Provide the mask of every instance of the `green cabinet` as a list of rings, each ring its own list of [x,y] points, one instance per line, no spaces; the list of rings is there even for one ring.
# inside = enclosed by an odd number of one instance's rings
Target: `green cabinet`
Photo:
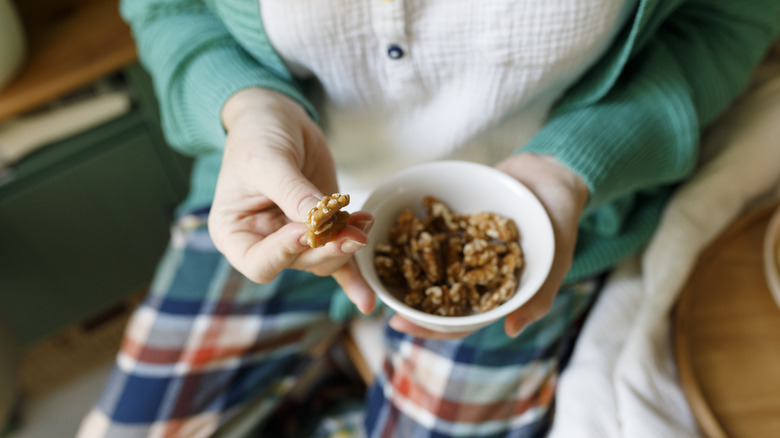
[[[15,168],[15,177],[0,187],[0,319],[8,325],[20,344],[27,345],[71,323],[82,320],[116,304],[128,295],[148,284],[168,239],[173,210],[186,193],[188,161],[171,150],[162,139],[148,80],[137,66],[126,72],[138,100],[130,113],[96,128],[42,149],[21,161]]]

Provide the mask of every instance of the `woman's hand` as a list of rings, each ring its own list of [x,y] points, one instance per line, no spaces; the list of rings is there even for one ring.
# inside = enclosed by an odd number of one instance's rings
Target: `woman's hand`
[[[498,164],[496,168],[513,177],[528,187],[540,200],[551,219],[555,238],[555,252],[552,268],[546,280],[534,296],[520,308],[505,317],[505,332],[511,337],[515,337],[529,324],[540,319],[549,312],[565,275],[571,266],[575,246],[580,215],[588,199],[588,188],[581,178],[552,157],[521,153],[510,157]],[[404,319],[399,314],[390,319],[390,325],[397,330],[417,336],[441,339],[451,339],[463,337],[471,333],[439,333],[418,326]]]
[[[222,112],[223,123],[227,131],[227,138],[213,204],[209,217],[209,231],[216,246],[234,267],[252,281],[267,283],[288,268],[308,271],[321,276],[332,275],[362,312],[371,312],[375,305],[374,293],[362,278],[350,257],[369,241],[366,233],[373,223],[373,217],[364,211],[351,214],[348,224],[334,239],[334,243],[313,250],[306,244],[306,215],[324,195],[338,192],[334,165],[322,132],[298,103],[280,93],[258,88],[250,88],[238,92],[227,101]]]

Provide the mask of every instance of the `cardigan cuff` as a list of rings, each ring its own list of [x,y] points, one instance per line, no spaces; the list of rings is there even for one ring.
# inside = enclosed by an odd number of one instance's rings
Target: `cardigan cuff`
[[[678,181],[689,173],[695,164],[698,139],[698,122],[684,83],[675,79],[675,73],[658,69],[644,68],[640,77],[634,77],[628,86],[618,84],[609,95],[589,108],[555,112],[545,127],[524,146],[516,151],[552,156],[583,178],[591,193],[583,215],[587,216],[603,206],[632,193],[665,185]]]
[[[186,153],[193,154],[223,150],[226,135],[221,116],[224,104],[232,95],[241,90],[252,87],[258,87],[270,89],[288,96],[301,104],[315,121],[317,113],[295,84],[280,78],[261,66],[230,38],[212,43],[206,49],[209,56],[194,56],[181,74],[177,89],[168,92],[181,94],[174,102],[184,102],[184,107],[169,106],[168,113],[163,112],[163,124],[166,132],[176,133],[175,138],[168,138],[169,142],[180,148],[186,148]]]

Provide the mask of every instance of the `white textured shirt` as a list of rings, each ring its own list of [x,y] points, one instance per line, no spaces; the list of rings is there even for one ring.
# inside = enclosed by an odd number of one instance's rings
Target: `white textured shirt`
[[[341,190],[354,195],[358,204],[372,187],[396,171],[413,164],[434,159],[457,158],[493,165],[524,144],[542,125],[553,103],[603,54],[634,7],[636,0],[261,0],[263,23],[272,43],[292,72],[300,78],[315,76],[321,84],[327,101],[321,111],[327,136],[339,170]]]

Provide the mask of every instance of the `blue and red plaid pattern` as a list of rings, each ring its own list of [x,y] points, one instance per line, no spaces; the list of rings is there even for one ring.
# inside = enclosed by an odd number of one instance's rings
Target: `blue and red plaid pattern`
[[[308,349],[328,333],[341,327],[327,317],[332,296],[340,291],[334,280],[288,270],[268,285],[252,283],[235,271],[215,248],[207,232],[204,214],[186,217],[174,228],[171,243],[161,262],[148,296],[129,321],[114,370],[97,405],[83,421],[79,437],[210,437],[251,402],[262,399],[260,412],[271,413],[309,358]],[[460,341],[439,341],[416,338],[386,328],[387,361],[368,394],[365,411],[366,437],[514,436],[527,438],[543,432],[553,400],[560,358],[567,337],[592,299],[595,282],[583,282],[561,291],[550,314],[527,329],[517,340],[506,337],[501,324],[492,325]]]
[[[420,339],[387,328],[388,358],[383,371],[370,391],[366,411],[366,423],[371,437],[542,437],[548,429],[561,360],[571,349],[571,338],[578,331],[580,319],[591,302],[598,282],[594,280],[571,285],[560,291],[552,309],[546,317],[530,326],[516,339],[507,338],[503,330],[503,324],[494,324],[458,342]]]

